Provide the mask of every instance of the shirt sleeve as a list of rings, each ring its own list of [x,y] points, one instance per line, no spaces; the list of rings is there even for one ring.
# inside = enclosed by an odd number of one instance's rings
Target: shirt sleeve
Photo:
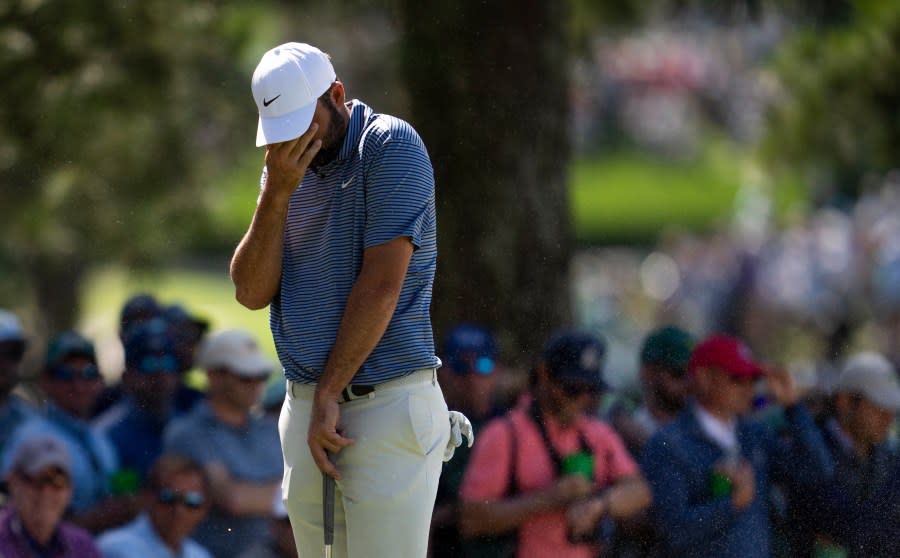
[[[204,464],[211,460],[208,450],[208,443],[199,436],[196,436],[191,424],[184,419],[176,419],[165,429],[163,439],[163,451],[166,453],[173,453],[185,456],[198,462]]]
[[[409,237],[416,248],[421,246],[423,233],[434,206],[435,189],[433,171],[426,149],[416,135],[408,138],[386,138],[371,156],[372,161],[365,171],[366,206],[366,222],[364,236],[364,248],[386,243],[399,237]]]
[[[506,495],[510,483],[509,474],[511,467],[511,441],[508,434],[508,418],[503,417],[495,419],[486,425],[483,430],[478,436],[464,474],[460,490],[460,498],[465,501],[486,500],[497,500]]]
[[[604,486],[611,484],[624,477],[639,475],[639,467],[626,448],[622,440],[616,432],[606,424],[597,422],[591,427],[588,441],[591,445],[595,458],[595,479]]]

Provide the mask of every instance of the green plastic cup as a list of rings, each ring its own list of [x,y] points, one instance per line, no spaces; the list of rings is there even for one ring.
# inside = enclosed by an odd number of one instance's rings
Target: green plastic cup
[[[580,474],[589,480],[593,480],[594,470],[594,457],[591,453],[582,451],[565,457],[562,463],[562,472],[564,475],[575,474]]]

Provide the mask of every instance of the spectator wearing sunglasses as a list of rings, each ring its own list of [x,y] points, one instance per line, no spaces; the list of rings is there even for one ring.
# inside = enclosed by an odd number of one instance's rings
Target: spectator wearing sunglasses
[[[106,431],[116,448],[122,467],[129,475],[123,477],[124,490],[136,492],[145,478],[151,465],[162,453],[163,431],[175,414],[174,395],[178,382],[178,365],[175,344],[167,321],[159,316],[132,325],[126,330],[123,343],[125,354],[125,369],[122,375],[123,398],[96,419],[96,424]]]
[[[443,365],[438,371],[438,379],[448,408],[458,410],[469,418],[475,431],[492,418],[502,415],[505,410],[498,399],[498,378],[503,372],[497,361],[497,346],[494,334],[484,326],[468,323],[460,323],[451,328],[444,341],[441,357]],[[432,558],[444,558],[457,557],[462,553],[458,524],[458,493],[471,450],[465,443],[455,450],[453,459],[444,463],[439,480],[438,489],[432,520],[432,530],[429,542]]]
[[[17,396],[13,392],[20,380],[22,362],[27,346],[27,341],[20,322],[15,314],[7,310],[0,309],[0,454],[5,453],[12,434],[18,427],[36,414],[32,406],[23,399]]]
[[[62,520],[73,493],[70,458],[64,443],[52,436],[37,436],[28,439],[17,446],[12,458],[12,466],[7,478],[10,494],[9,505],[0,512],[0,556],[12,558],[39,556],[43,558],[100,558],[101,554],[88,532]]]
[[[211,334],[202,342],[197,355],[197,365],[206,370],[209,382],[206,400],[198,403],[191,412],[173,421],[165,433],[165,451],[189,456],[203,464],[211,481],[210,497],[212,506],[208,518],[198,527],[195,537],[218,558],[232,558],[264,538],[275,495],[281,484],[283,473],[283,460],[276,418],[261,413],[259,408],[263,387],[276,366],[274,361],[263,354],[253,336],[242,330],[227,330]]]
[[[98,367],[93,343],[75,331],[66,331],[53,338],[48,344],[45,361],[38,382],[41,389],[46,396],[46,404],[41,414],[22,425],[13,436],[12,447],[30,438],[51,435],[61,440],[66,447],[71,460],[70,475],[72,483],[72,497],[69,505],[72,521],[94,532],[127,520],[134,514],[134,508],[127,500],[113,499],[113,480],[119,469],[118,457],[114,447],[106,436],[89,422],[90,415],[97,398],[103,389],[103,380]],[[8,469],[10,453],[3,462]]]
[[[599,338],[583,332],[571,331],[559,334],[550,341],[532,375],[532,398],[524,397],[516,408],[487,424],[478,435],[464,476],[460,493],[460,525],[465,547],[465,556],[506,556],[500,546],[513,543],[518,557],[588,558],[598,556],[611,521],[631,516],[649,506],[650,492],[634,461],[613,429],[592,415],[598,395],[607,387],[601,375],[606,346]]]
[[[208,512],[209,508],[208,492],[209,484],[202,465],[188,458],[173,454],[164,454],[153,464],[140,496],[142,513],[128,525],[106,532],[99,537],[98,544],[105,558],[211,558],[211,554],[202,546],[189,537]]]

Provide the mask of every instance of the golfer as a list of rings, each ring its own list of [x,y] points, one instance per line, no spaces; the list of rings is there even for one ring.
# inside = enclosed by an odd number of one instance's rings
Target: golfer
[[[234,253],[230,269],[238,301],[254,310],[270,305],[270,326],[287,381],[287,394],[278,424],[284,456],[283,495],[301,554],[322,548],[322,472],[336,478],[334,557],[359,558],[424,558],[442,459],[450,436],[448,411],[434,373],[441,361],[435,356],[429,312],[436,261],[435,195],[432,166],[422,140],[407,122],[377,112],[359,100],[346,100],[344,84],[337,79],[328,55],[308,44],[286,43],[265,53],[252,76],[252,90],[259,112],[257,146],[265,146],[265,163],[257,205],[250,226]]]

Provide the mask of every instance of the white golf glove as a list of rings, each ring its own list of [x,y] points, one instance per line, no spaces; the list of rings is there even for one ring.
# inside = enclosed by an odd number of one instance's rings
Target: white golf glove
[[[463,414],[457,411],[449,411],[449,418],[451,433],[446,447],[444,451],[443,460],[445,462],[449,461],[453,456],[456,448],[462,444],[462,436],[466,436],[468,448],[471,448],[474,442],[474,434],[472,425],[467,417]]]

